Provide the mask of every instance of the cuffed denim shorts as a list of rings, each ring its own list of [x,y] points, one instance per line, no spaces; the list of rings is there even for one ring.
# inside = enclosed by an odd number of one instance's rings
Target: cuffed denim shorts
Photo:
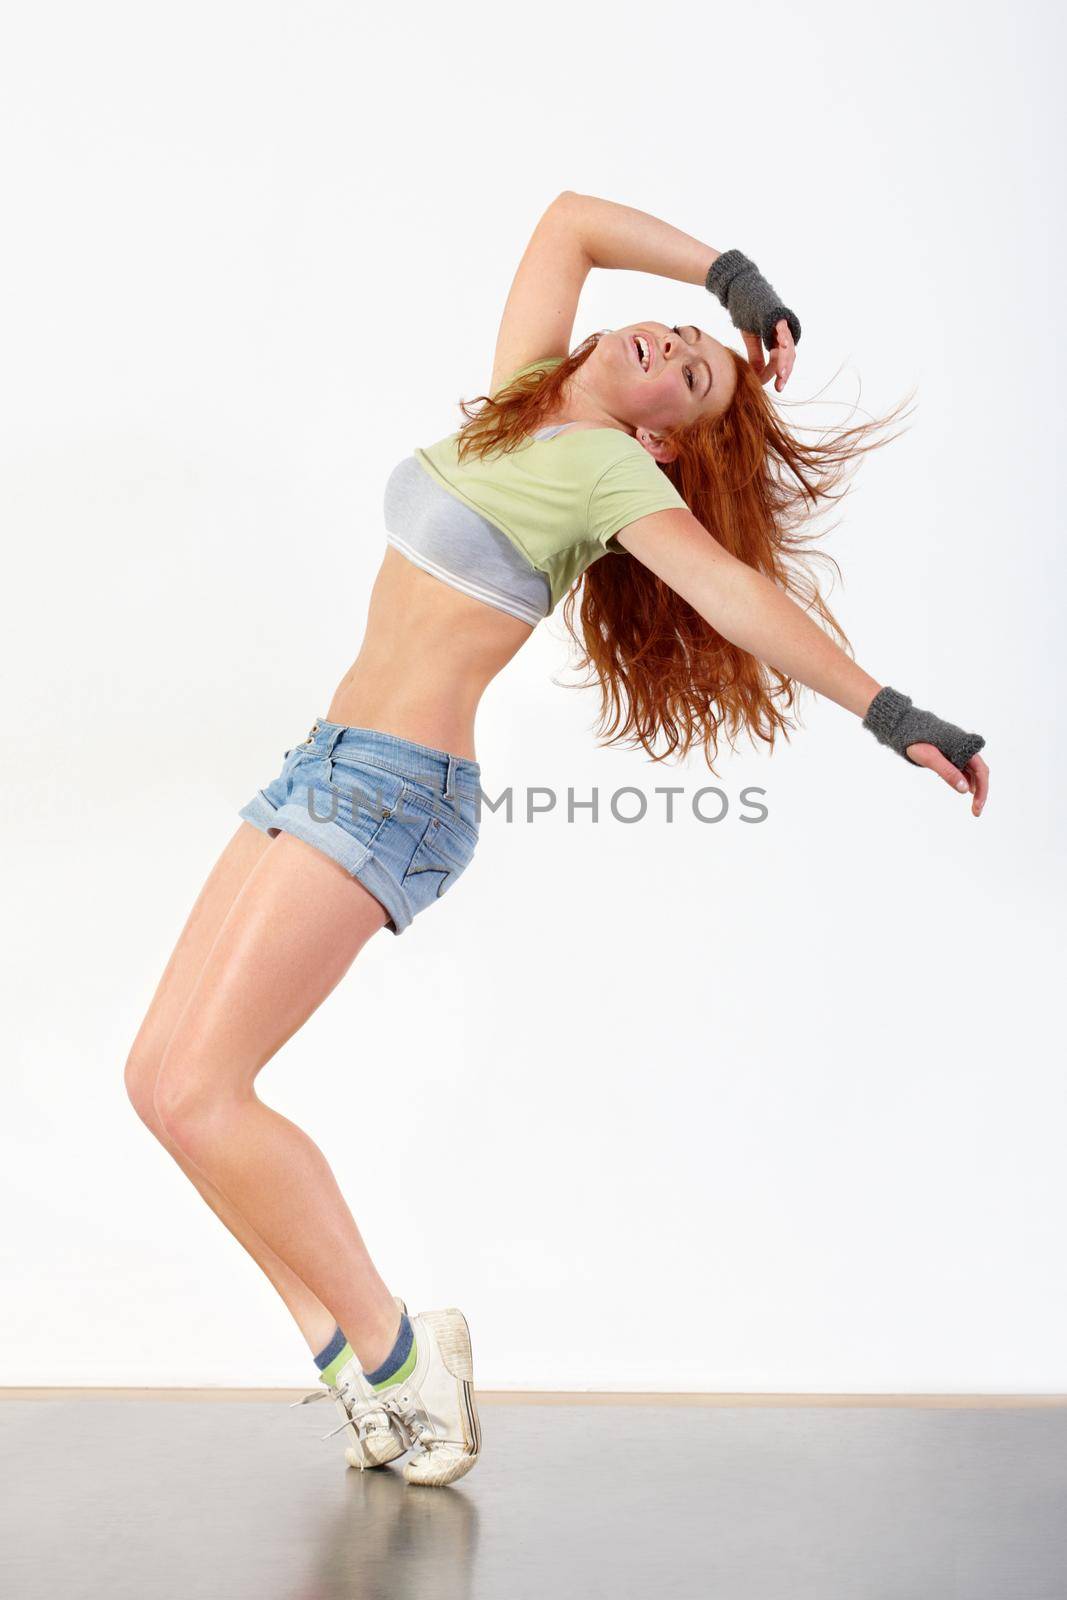
[[[399,935],[418,913],[446,892],[469,864],[478,841],[480,817],[480,767],[477,762],[375,730],[341,725],[319,718],[301,743],[286,752],[280,773],[239,812],[240,817],[269,834],[288,832],[323,851],[363,884],[389,913],[388,929]]]

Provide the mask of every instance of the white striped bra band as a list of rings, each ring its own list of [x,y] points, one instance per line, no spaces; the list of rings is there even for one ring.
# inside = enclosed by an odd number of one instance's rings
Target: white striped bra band
[[[534,626],[552,611],[549,578],[531,564],[504,533],[438,482],[413,454],[395,466],[386,484],[384,507],[387,542],[420,568],[468,595]],[[534,438],[548,438],[569,424],[562,424],[540,430]]]

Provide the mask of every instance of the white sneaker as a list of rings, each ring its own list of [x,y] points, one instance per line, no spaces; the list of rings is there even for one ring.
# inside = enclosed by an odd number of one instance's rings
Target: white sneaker
[[[410,1446],[409,1439],[400,1429],[395,1418],[383,1408],[373,1389],[367,1384],[357,1359],[353,1358],[338,1371],[336,1385],[324,1384],[320,1376],[320,1387],[293,1404],[302,1405],[328,1398],[333,1400],[343,1420],[339,1426],[323,1436],[324,1440],[344,1431],[346,1437],[345,1459],[348,1465],[364,1470],[385,1465],[402,1455]],[[399,1310],[406,1315],[407,1307],[402,1298],[394,1297]]]
[[[416,1364],[410,1376],[401,1384],[375,1392],[374,1401],[406,1437],[416,1452],[403,1468],[408,1483],[442,1487],[466,1475],[475,1465],[481,1449],[481,1431],[474,1397],[471,1343],[468,1325],[461,1311],[455,1308],[423,1313],[410,1319],[416,1343]]]

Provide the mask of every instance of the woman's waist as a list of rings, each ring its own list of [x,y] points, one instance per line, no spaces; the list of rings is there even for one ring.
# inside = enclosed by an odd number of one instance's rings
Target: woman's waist
[[[397,681],[387,684],[352,669],[337,687],[326,714],[328,722],[352,728],[372,729],[384,734],[442,751],[472,762],[477,760],[474,735],[477,700],[461,699],[457,694],[439,693],[420,680],[402,677]]]
[[[336,690],[327,713],[329,721],[356,727],[371,728],[473,760],[475,716],[487,681],[483,668],[456,657],[453,649],[435,651],[427,640],[402,633],[395,637],[368,639]]]

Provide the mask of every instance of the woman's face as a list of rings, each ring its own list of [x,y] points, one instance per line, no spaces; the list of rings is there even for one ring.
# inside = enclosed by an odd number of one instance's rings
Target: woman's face
[[[582,370],[582,376],[611,413],[634,428],[647,447],[646,434],[654,435],[665,429],[687,425],[702,417],[715,417],[725,413],[733,399],[737,378],[733,359],[726,346],[692,324],[671,327],[655,321],[648,321],[604,332]]]

